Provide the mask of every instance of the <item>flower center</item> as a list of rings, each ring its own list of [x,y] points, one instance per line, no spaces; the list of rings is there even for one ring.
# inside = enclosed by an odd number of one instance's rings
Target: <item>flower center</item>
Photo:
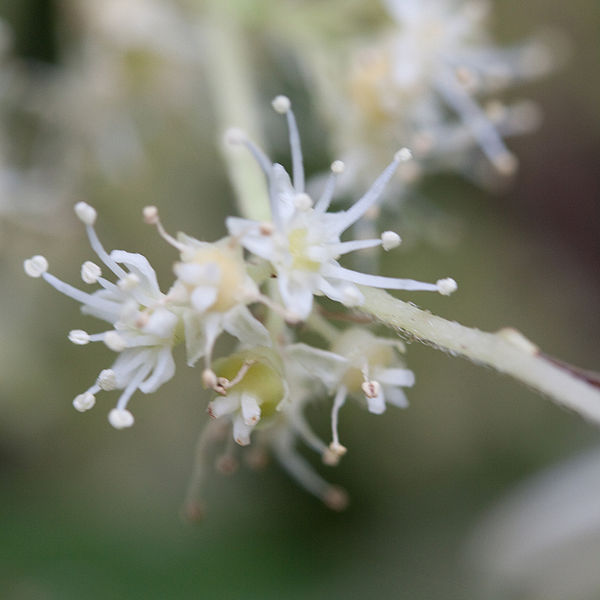
[[[292,268],[297,269],[316,272],[321,268],[321,263],[312,259],[308,255],[308,244],[307,237],[308,231],[304,228],[299,228],[291,231],[288,236],[289,250],[292,257]]]
[[[239,302],[241,293],[245,282],[245,273],[244,266],[237,254],[232,251],[225,248],[214,248],[198,249],[192,261],[201,264],[213,263],[217,265],[219,269],[219,279],[216,285],[218,292],[217,297],[210,309],[216,311],[223,312],[227,311]]]

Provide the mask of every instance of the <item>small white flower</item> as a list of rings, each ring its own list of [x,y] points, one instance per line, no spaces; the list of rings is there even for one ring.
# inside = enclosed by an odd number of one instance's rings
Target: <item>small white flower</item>
[[[156,207],[147,207],[144,211],[144,217],[147,223],[156,225],[162,237],[180,251],[181,259],[174,267],[177,280],[169,292],[168,299],[181,308],[186,342],[187,360],[190,366],[204,357],[206,370],[211,371],[212,351],[217,338],[224,331],[235,337],[245,346],[269,346],[271,342],[269,332],[252,314],[247,307],[249,303],[268,300],[260,294],[256,285],[247,272],[241,248],[235,239],[225,238],[215,243],[201,242],[180,232],[176,240],[164,231]]]
[[[102,288],[92,293],[84,292],[64,282],[47,272],[48,264],[43,257],[34,257],[25,263],[25,271],[32,276],[43,277],[52,287],[81,303],[81,311],[110,323],[112,328],[105,332],[91,335],[82,330],[72,330],[69,334],[70,341],[79,345],[101,341],[119,355],[112,367],[101,372],[95,384],[76,398],[73,404],[78,411],[88,410],[95,404],[95,393],[101,390],[119,389],[123,391],[109,420],[115,427],[121,428],[133,425],[133,418],[126,408],[129,400],[137,388],[144,393],[153,392],[174,375],[175,367],[172,352],[179,317],[166,305],[164,294],[160,292],[155,273],[145,257],[141,255],[115,250],[108,254],[99,241],[93,226],[96,219],[96,211],[90,206],[80,201],[75,207],[76,213],[85,224],[90,244],[100,260],[118,279],[117,284],[100,277],[100,268],[93,263],[84,263],[84,282],[89,274]]]
[[[306,193],[304,187],[304,173],[300,141],[295,118],[289,104],[278,97],[275,101],[277,110],[286,114],[289,128],[292,159],[293,183],[282,165],[271,164],[268,158],[248,140],[243,141],[256,158],[268,178],[272,227],[266,228],[264,223],[230,216],[226,222],[230,234],[238,239],[245,248],[257,256],[270,262],[277,275],[280,295],[286,307],[300,319],[306,318],[311,312],[314,294],[321,294],[350,306],[360,305],[364,300],[357,284],[390,289],[440,291],[438,285],[407,279],[399,279],[366,274],[344,268],[336,261],[340,256],[356,250],[382,245],[388,249],[399,243],[400,237],[392,232],[386,232],[382,238],[341,242],[340,236],[374,206],[399,164],[408,157],[404,150],[397,152],[392,162],[377,179],[369,190],[348,210],[332,213],[328,209],[333,196],[336,177],[342,169],[337,162],[332,165],[332,172],[321,197],[315,203]]]
[[[211,418],[218,419],[225,417],[231,419],[233,438],[238,445],[245,446],[250,444],[250,434],[260,421],[272,416],[286,400],[288,393],[286,384],[280,372],[277,355],[266,348],[255,348],[250,351],[235,354],[215,362],[215,370],[217,377],[217,388],[221,395],[210,402],[207,410]]]
[[[290,358],[302,365],[308,373],[320,380],[330,392],[335,394],[331,415],[332,441],[329,448],[337,456],[343,455],[347,449],[339,443],[338,424],[338,414],[348,395],[362,396],[366,402],[369,412],[381,415],[386,409],[386,403],[402,408],[409,405],[402,388],[414,385],[415,378],[411,370],[404,368],[397,355],[397,351],[404,351],[403,343],[397,340],[378,337],[361,328],[350,328],[341,334],[330,352],[318,349],[302,343],[291,345],[287,351]]]

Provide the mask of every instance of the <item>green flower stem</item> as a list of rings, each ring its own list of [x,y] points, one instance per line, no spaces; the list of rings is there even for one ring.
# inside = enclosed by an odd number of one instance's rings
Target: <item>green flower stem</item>
[[[557,403],[578,413],[588,419],[600,424],[600,390],[573,371],[555,364],[544,357],[536,346],[514,329],[507,328],[495,333],[488,333],[447,320],[392,297],[386,292],[365,287],[361,289],[366,299],[361,311],[373,316],[384,324],[441,350],[470,359],[478,364],[486,365],[511,376],[553,399]]]

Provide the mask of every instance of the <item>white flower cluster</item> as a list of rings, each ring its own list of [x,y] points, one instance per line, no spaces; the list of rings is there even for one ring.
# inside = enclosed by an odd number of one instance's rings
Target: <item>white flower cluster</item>
[[[539,111],[532,102],[524,101],[508,106],[493,98],[497,93],[517,83],[542,76],[552,68],[555,61],[549,46],[538,38],[513,47],[499,47],[490,38],[488,23],[490,4],[484,0],[382,0],[394,24],[354,53],[350,68],[346,68],[350,101],[345,109],[335,107],[333,112],[351,125],[339,129],[344,137],[339,143],[349,164],[366,171],[372,166],[373,152],[393,146],[400,139],[409,144],[415,154],[416,161],[402,172],[407,180],[425,170],[448,168],[474,175],[472,149],[478,146],[501,175],[512,174],[517,167],[517,159],[506,146],[502,138],[529,131],[539,123]],[[480,98],[493,99],[480,106]]]
[[[360,307],[364,300],[361,285],[400,290],[426,290],[448,295],[456,289],[455,281],[447,277],[434,284],[362,273],[343,267],[337,260],[347,252],[381,245],[387,251],[401,243],[398,234],[388,231],[376,239],[341,241],[341,234],[374,206],[399,164],[411,155],[402,148],[372,186],[349,210],[329,212],[336,179],[344,169],[340,161],[333,162],[331,177],[321,197],[314,201],[305,191],[300,137],[289,99],[279,95],[272,104],[277,112],[285,114],[289,126],[292,161],[292,178],[280,164],[274,164],[239,131],[229,135],[229,139],[247,146],[265,173],[269,183],[270,221],[260,222],[234,217],[226,219],[229,236],[210,244],[180,233],[175,239],[164,230],[155,206],[144,208],[144,222],[156,226],[162,237],[180,253],[174,265],[175,280],[167,293],[161,293],[155,273],[144,256],[118,250],[107,253],[95,232],[96,210],[82,201],[75,206],[75,213],[84,224],[92,248],[104,266],[85,260],[80,271],[84,284],[100,286],[91,294],[69,285],[48,272],[48,261],[41,255],[24,261],[26,274],[42,278],[54,288],[81,303],[83,312],[109,323],[108,330],[93,335],[77,329],[69,333],[70,342],[81,345],[100,340],[119,355],[110,368],[102,370],[91,387],[73,400],[74,407],[83,412],[93,407],[99,390],[122,390],[116,405],[109,413],[109,422],[118,429],[131,426],[135,420],[127,405],[135,390],[150,394],[174,376],[173,345],[184,342],[190,366],[203,359],[202,383],[216,394],[207,409],[211,419],[231,429],[230,439],[245,447],[256,437],[257,445],[271,449],[291,474],[306,488],[337,509],[345,503],[342,491],[322,480],[294,450],[297,437],[319,453],[326,464],[335,465],[346,449],[339,440],[338,414],[348,395],[363,401],[371,414],[383,414],[387,404],[403,407],[408,404],[402,388],[414,385],[414,375],[399,360],[404,346],[396,340],[378,337],[357,325],[342,331],[328,323],[330,348],[316,348],[301,341],[295,327],[301,320],[323,335],[315,320],[324,319],[314,296],[325,296],[347,308]],[[312,431],[302,412],[306,402],[325,393],[332,397],[330,444],[321,441]],[[239,340],[239,348],[233,354],[213,360],[214,342],[224,331]],[[251,310],[256,303],[266,306],[267,316],[262,320]],[[114,273],[116,283],[102,277],[103,267]],[[232,457],[219,463],[231,467]],[[268,284],[275,277],[277,287]]]

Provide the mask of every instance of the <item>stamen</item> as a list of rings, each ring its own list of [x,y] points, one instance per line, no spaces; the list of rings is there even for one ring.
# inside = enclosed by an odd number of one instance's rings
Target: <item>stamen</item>
[[[344,171],[345,167],[344,162],[337,160],[331,164],[331,172],[321,196],[315,205],[315,211],[322,212],[326,212],[328,209],[334,194],[337,177]]]
[[[295,478],[298,483],[307,490],[319,498],[329,507],[335,510],[343,510],[347,504],[347,498],[345,493],[342,489],[332,485],[321,477],[294,449],[292,445],[293,441],[287,431],[275,438],[273,445],[273,449],[277,458],[290,475]]]
[[[153,206],[146,206],[143,210],[143,215],[145,223],[156,226],[160,236],[171,245],[181,252],[186,248],[186,246],[167,233],[160,220],[157,207]]]
[[[292,157],[293,187],[299,193],[304,192],[304,175],[303,160],[299,133],[295,117],[291,107],[291,103],[288,97],[280,95],[273,100],[272,105],[276,112],[286,115],[289,133],[289,138]]]
[[[338,424],[338,417],[339,411],[344,404],[346,399],[347,393],[346,387],[342,385],[338,389],[332,406],[331,417],[332,441],[329,448],[336,455],[341,456],[346,452],[346,448],[339,443]]]
[[[115,311],[119,310],[120,306],[118,303],[103,299],[94,294],[89,294],[78,289],[62,281],[50,273],[43,272],[42,276],[46,282],[58,291],[71,298],[95,310],[101,311],[110,315],[114,315]]]
[[[190,521],[197,521],[201,520],[204,514],[204,504],[201,499],[202,487],[205,482],[208,464],[208,451],[210,446],[220,437],[222,428],[220,423],[209,421],[201,431],[198,437],[194,454],[193,466],[186,494],[182,511],[183,515]]]
[[[246,360],[240,368],[238,372],[232,380],[228,380],[227,378],[223,377],[218,378],[215,386],[213,386],[215,390],[222,395],[226,395],[228,389],[232,388],[244,378],[250,368],[256,361],[254,360]]]
[[[357,202],[346,211],[339,213],[340,217],[346,217],[340,219],[340,224],[338,228],[339,233],[343,232],[351,225],[360,219],[377,201],[397,169],[399,164],[408,160],[413,156],[408,148],[403,148],[394,154],[394,159],[384,170],[375,181],[371,187]]]

